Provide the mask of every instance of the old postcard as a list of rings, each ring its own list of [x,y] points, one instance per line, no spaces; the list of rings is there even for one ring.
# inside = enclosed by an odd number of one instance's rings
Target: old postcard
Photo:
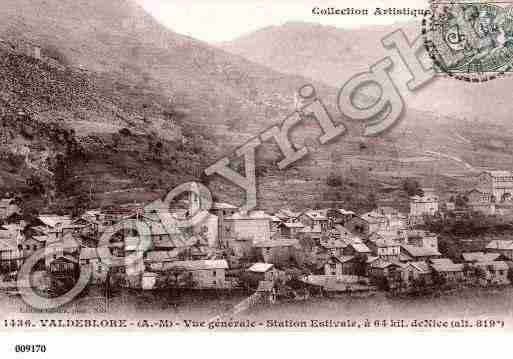
[[[353,332],[472,331],[500,332],[513,328],[513,131],[510,127],[513,60],[513,1],[375,0],[344,1],[110,0],[1,0],[0,5],[0,332],[79,332],[100,333],[141,331],[145,333],[315,331]],[[46,346],[36,341],[15,346],[16,353],[46,353]]]

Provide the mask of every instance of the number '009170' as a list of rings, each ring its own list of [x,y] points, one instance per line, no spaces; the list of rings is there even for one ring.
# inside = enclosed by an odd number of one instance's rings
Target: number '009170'
[[[26,344],[28,345],[15,345],[15,352],[20,353],[45,353],[46,351],[46,346],[44,345],[30,345]]]

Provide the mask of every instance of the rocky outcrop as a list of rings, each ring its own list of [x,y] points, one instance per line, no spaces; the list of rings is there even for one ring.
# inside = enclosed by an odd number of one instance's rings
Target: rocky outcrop
[[[107,198],[102,194],[133,187],[146,188],[153,193],[155,189],[163,190],[187,177],[194,178],[195,169],[204,166],[196,148],[202,144],[197,141],[183,141],[182,129],[175,120],[176,112],[167,104],[163,104],[159,96],[145,93],[143,106],[131,83],[123,83],[98,74],[65,66],[59,67],[17,51],[15,47],[0,47],[0,113],[0,177],[4,191],[25,193],[27,198],[39,200],[38,206],[68,207],[74,203],[68,199],[82,198],[86,195],[97,204],[106,204],[117,199]]]

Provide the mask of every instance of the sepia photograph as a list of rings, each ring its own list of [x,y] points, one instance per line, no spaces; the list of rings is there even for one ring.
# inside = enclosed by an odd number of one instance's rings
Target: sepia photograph
[[[52,347],[38,333],[57,338],[67,333],[164,335],[245,333],[252,344],[264,333],[302,333],[308,339],[319,333],[398,335],[450,333],[502,335],[513,328],[513,130],[509,126],[513,109],[513,1],[421,0],[257,0],[0,0],[0,333],[7,335],[34,333],[30,338],[3,347],[11,357],[51,357]]]

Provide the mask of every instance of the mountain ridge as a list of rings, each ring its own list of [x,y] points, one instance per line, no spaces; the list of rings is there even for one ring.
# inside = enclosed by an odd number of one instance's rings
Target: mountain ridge
[[[221,48],[282,72],[298,74],[339,88],[354,75],[369,71],[369,67],[386,56],[391,56],[396,65],[392,70],[392,77],[399,79],[397,83],[409,107],[421,111],[426,111],[436,108],[440,114],[458,118],[475,119],[486,122],[490,117],[504,125],[509,124],[510,112],[508,106],[509,99],[508,94],[512,91],[508,73],[504,78],[477,84],[446,78],[438,77],[427,85],[413,93],[404,86],[410,75],[405,72],[401,61],[394,52],[384,48],[381,43],[381,38],[401,28],[411,42],[420,36],[422,27],[419,20],[392,25],[374,26],[348,30],[331,26],[309,23],[297,23],[258,30],[234,40],[220,44]],[[480,102],[488,103],[490,106],[474,106]],[[424,62],[429,67],[430,61]]]

